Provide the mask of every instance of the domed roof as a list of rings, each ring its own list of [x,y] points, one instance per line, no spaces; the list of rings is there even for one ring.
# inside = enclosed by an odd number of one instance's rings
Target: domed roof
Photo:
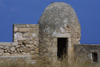
[[[76,14],[73,8],[69,5],[65,3],[61,2],[55,2],[57,3],[53,3],[48,6],[44,11],[38,23],[40,25],[40,29],[42,30],[46,30],[47,33],[51,33],[49,32],[53,33],[56,29],[56,33],[58,28],[60,30],[63,32],[66,30],[64,28],[68,26],[69,25],[74,27],[75,28],[80,27],[80,25]]]

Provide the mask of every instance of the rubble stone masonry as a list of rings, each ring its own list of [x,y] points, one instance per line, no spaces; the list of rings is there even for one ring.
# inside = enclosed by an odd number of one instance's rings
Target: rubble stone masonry
[[[23,55],[29,55],[33,57],[35,58],[33,58],[34,60],[37,56],[38,58],[39,52],[39,25],[31,24],[14,24],[13,27],[13,35],[14,33],[13,37],[13,41],[15,42],[9,43],[5,42],[7,43],[2,43],[1,41],[0,46],[0,56],[13,56],[20,55],[18,56]]]

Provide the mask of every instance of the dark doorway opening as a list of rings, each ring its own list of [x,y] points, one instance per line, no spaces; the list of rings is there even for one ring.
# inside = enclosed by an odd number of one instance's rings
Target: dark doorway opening
[[[67,53],[68,40],[67,38],[58,38],[57,43],[57,49],[58,47],[57,52],[57,56],[59,59],[63,59],[63,57],[66,57]]]
[[[95,52],[96,53],[92,53],[93,62],[98,62],[98,54]]]

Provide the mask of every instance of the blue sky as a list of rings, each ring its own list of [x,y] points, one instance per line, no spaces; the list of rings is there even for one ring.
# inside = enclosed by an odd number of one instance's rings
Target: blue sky
[[[100,44],[100,0],[4,0],[0,0],[0,42],[12,42],[13,36],[12,25],[17,23],[22,24],[37,24],[39,19],[43,12],[46,7],[50,4],[51,4],[52,1],[55,2],[64,2],[70,4],[74,9],[75,10],[81,25],[81,43],[84,44]]]

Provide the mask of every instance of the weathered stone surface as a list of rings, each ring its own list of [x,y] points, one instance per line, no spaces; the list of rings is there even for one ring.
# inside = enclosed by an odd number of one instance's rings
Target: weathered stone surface
[[[37,41],[35,41],[32,43],[38,46],[39,44],[39,42]]]
[[[66,46],[70,49],[67,50],[70,57],[73,52],[73,46],[74,44],[78,44],[81,36],[79,35],[81,35],[80,30],[81,32],[80,27],[80,25],[76,14],[73,8],[69,5],[65,3],[61,2],[55,2],[57,3],[53,3],[48,6],[44,11],[42,15],[39,20],[38,25],[39,23],[39,42],[40,54],[41,56],[48,55],[48,56],[50,59],[53,55],[53,53],[57,53],[57,42],[58,44],[57,39],[60,38],[68,38],[68,41],[65,41],[69,44]],[[55,57],[57,57],[56,55]]]
[[[18,28],[16,27],[14,27],[14,32],[17,32],[18,30]]]
[[[7,46],[11,45],[13,43],[9,42],[0,42],[0,45]]]
[[[23,43],[25,44],[29,44],[31,42],[28,40],[24,40]]]
[[[14,38],[13,38],[15,43],[12,43],[12,46],[14,46],[15,47],[15,51],[10,51],[11,54],[14,55],[15,53],[18,53],[18,54],[23,54],[23,53],[30,53],[30,55],[33,54],[33,52],[35,52],[34,54],[36,54],[39,53],[39,25],[34,25],[34,24],[21,24],[19,25],[19,24],[15,24],[14,27],[18,28],[18,31],[16,32],[14,31]],[[32,52],[32,51],[34,51]],[[18,44],[17,44],[18,43]],[[11,48],[11,47],[10,48]]]
[[[18,42],[13,42],[12,45],[14,46],[18,45]]]
[[[10,56],[10,53],[5,53],[2,55],[6,56]]]
[[[35,53],[35,51],[30,51],[31,55],[34,55]]]
[[[35,48],[35,53],[39,53],[39,48]]]
[[[0,49],[3,49],[4,47],[5,46],[0,46]]]
[[[0,53],[0,56],[4,55],[2,54],[4,53]]]
[[[15,41],[11,43],[9,42],[1,42],[0,45],[0,57],[3,56],[13,56],[25,54],[23,55],[33,55],[34,53],[34,55],[38,53],[39,53],[39,35],[38,37],[39,33],[39,27],[38,29],[39,26],[38,25],[34,25],[33,23],[33,25],[27,24],[14,24],[14,28],[13,31],[14,29],[13,33],[14,31],[14,36],[13,41]]]
[[[17,45],[14,47],[18,48],[21,46]]]
[[[46,8],[39,21],[39,24],[36,25],[32,24],[14,24],[14,36],[13,41],[15,42],[11,43],[0,43],[0,56],[8,56],[7,58],[11,56],[14,56],[14,58],[12,57],[10,58],[16,59],[15,56],[18,55],[32,55],[34,59],[40,55],[42,56],[45,55],[51,60],[51,63],[54,59],[55,61],[57,60],[57,43],[58,43],[57,40],[59,38],[68,38],[68,46],[67,44],[68,50],[68,54],[70,54],[74,51],[73,46],[75,44],[79,44],[80,36],[81,38],[80,33],[80,25],[77,17],[74,10],[70,5],[63,3],[54,3],[50,5]],[[55,58],[56,58],[55,60],[54,58]]]
[[[4,53],[7,53],[8,51],[9,50],[4,50]]]
[[[35,26],[35,24],[30,24],[30,26],[29,24],[30,28],[34,28]]]
[[[0,53],[3,53],[5,51],[2,49],[0,49]]]
[[[31,37],[32,35],[32,33],[25,33],[24,32],[23,37]]]
[[[31,60],[31,56],[29,55],[17,55],[15,56],[0,56],[0,59],[7,60],[8,60],[9,63],[10,60],[14,61],[19,59],[23,59],[24,61],[27,60]]]
[[[22,48],[22,52],[23,51],[26,53],[30,53],[31,49],[29,48]]]
[[[31,27],[30,32],[34,32],[34,28],[33,30]]]
[[[54,42],[57,43],[57,38],[54,38]]]
[[[19,28],[18,31],[21,32],[28,32],[30,30],[27,28]]]
[[[14,27],[23,28],[27,27],[26,26],[26,24],[14,24]]]
[[[18,43],[20,45],[24,44],[23,43],[23,41],[19,40]]]
[[[16,50],[19,54],[20,49],[21,48],[16,48]]]
[[[31,59],[34,60],[40,56],[36,54],[34,55],[32,55]]]
[[[23,53],[23,55],[30,55],[30,53]]]
[[[11,47],[10,49],[11,51],[15,51],[15,47]]]
[[[33,48],[34,48],[34,45],[27,44],[26,47]]]

